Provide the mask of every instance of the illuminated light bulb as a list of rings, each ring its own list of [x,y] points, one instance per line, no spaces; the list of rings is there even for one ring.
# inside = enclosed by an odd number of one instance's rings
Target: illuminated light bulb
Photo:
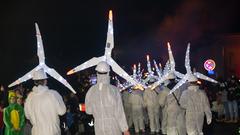
[[[70,75],[74,73],[74,70],[71,70],[67,72],[67,75]]]
[[[149,60],[149,55],[146,56],[147,60],[148,62]]]
[[[133,68],[136,69],[136,64],[135,65],[134,63]]]
[[[113,16],[112,14],[112,10],[110,10],[109,13],[109,20],[113,21],[112,20]]]

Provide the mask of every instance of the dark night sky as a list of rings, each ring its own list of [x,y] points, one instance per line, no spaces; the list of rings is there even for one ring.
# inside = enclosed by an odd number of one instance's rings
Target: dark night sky
[[[7,85],[23,75],[37,65],[38,60],[36,54],[36,43],[34,22],[38,22],[42,36],[44,44],[47,65],[53,67],[63,75],[70,69],[89,59],[94,56],[101,56],[104,52],[107,28],[108,10],[112,9],[113,13],[115,41],[114,56],[121,66],[125,66],[129,69],[131,64],[141,61],[145,63],[145,55],[150,54],[159,61],[161,60],[165,63],[167,53],[166,48],[166,42],[171,41],[174,54],[178,65],[184,62],[184,53],[188,42],[192,42],[192,52],[202,46],[206,46],[206,43],[211,43],[211,40],[214,36],[226,33],[240,33],[240,4],[239,0],[230,0],[226,1],[220,0],[151,0],[142,2],[137,0],[103,1],[105,2],[96,1],[66,0],[26,0],[22,1],[0,1],[0,60],[1,64],[0,77],[0,83]]]

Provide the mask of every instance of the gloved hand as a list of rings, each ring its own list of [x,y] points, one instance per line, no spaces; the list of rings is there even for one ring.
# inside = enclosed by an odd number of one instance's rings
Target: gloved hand
[[[207,118],[207,124],[210,125],[212,121],[212,119],[211,118]]]

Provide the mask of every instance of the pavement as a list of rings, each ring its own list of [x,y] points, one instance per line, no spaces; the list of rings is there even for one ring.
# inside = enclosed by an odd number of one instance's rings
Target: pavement
[[[215,122],[214,122],[210,125],[204,125],[204,130],[203,128],[204,135],[236,135],[240,135],[240,133],[238,134],[238,130],[240,127],[240,123],[234,123],[236,124],[231,123]],[[131,135],[162,135],[161,133],[157,134],[150,134],[149,128],[146,128],[146,132],[144,133],[135,134],[133,128],[131,128],[130,131]],[[91,132],[87,132],[80,135],[94,135],[93,131],[89,131]]]

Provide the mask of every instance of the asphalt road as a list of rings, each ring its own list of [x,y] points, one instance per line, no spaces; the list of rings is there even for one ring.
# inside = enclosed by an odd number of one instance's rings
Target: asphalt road
[[[238,135],[238,128],[240,128],[240,123],[235,124],[229,123],[225,123],[215,122],[211,123],[213,124],[206,126],[208,125],[204,125],[204,135]],[[131,135],[150,135],[149,128],[146,128],[146,132],[144,133],[135,134],[133,128],[130,129]],[[94,135],[94,133],[92,132],[87,132],[83,134],[80,135]],[[157,135],[163,135],[161,134],[154,134]]]

